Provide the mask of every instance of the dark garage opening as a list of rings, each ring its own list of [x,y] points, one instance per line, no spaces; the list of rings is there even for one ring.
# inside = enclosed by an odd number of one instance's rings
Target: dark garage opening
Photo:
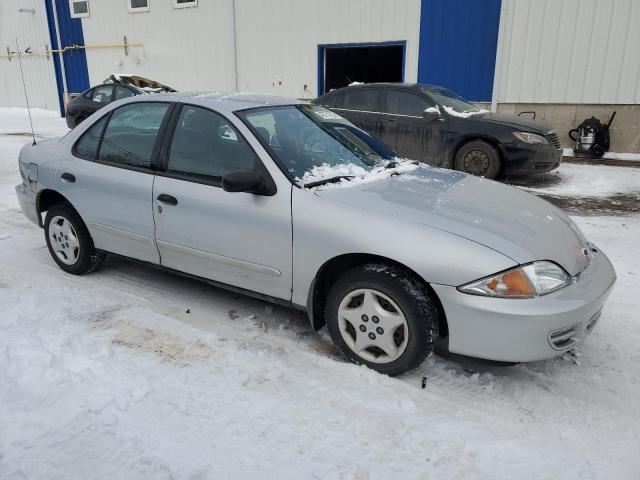
[[[380,45],[378,46],[324,47],[324,82],[321,94],[337,88],[344,87],[355,81],[364,83],[381,82],[403,82],[404,45]]]

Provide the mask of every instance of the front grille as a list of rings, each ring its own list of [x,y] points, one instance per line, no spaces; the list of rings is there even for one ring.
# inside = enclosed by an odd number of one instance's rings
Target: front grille
[[[546,137],[556,149],[562,149],[558,134],[555,130],[551,130],[545,135]]]
[[[578,343],[579,323],[574,325],[553,331],[548,334],[548,340],[552,348],[556,350],[565,350],[572,347]]]

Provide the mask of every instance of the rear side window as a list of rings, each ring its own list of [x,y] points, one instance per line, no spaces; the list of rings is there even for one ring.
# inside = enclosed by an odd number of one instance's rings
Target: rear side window
[[[92,101],[99,103],[110,103],[112,100],[113,86],[102,86],[94,89],[92,95]]]
[[[258,161],[257,155],[240,134],[224,117],[210,110],[194,106],[184,105],[177,123],[170,151],[168,165],[168,171],[174,173],[212,180],[218,180],[228,173],[244,170],[254,170]],[[265,127],[266,135],[270,135]]]
[[[168,103],[137,103],[126,105],[115,110],[112,114],[104,134],[99,150],[98,159],[104,161],[130,166],[145,168],[149,168],[155,143],[163,120],[169,107]]]
[[[414,93],[396,90],[389,90],[387,93],[387,98],[386,113],[420,117],[422,117],[424,110],[431,106],[427,100],[420,96]]]
[[[323,106],[324,105],[330,108],[337,108],[341,107],[343,103],[343,99],[344,95],[342,94],[336,94],[334,95],[330,95],[326,102],[323,102]]]
[[[75,147],[75,153],[80,156],[85,158],[94,159],[97,157],[98,148],[103,129],[106,123],[107,116],[105,116],[92,125],[80,138]]]
[[[375,112],[380,112],[379,105],[380,90],[376,89],[359,89],[344,94],[344,98],[342,108],[353,110]]]

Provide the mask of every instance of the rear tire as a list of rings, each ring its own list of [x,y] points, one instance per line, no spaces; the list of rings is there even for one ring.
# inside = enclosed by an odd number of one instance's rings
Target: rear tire
[[[425,283],[399,267],[377,263],[369,263],[350,270],[341,277],[330,290],[325,309],[325,317],[330,335],[345,359],[357,364],[363,364],[381,373],[393,376],[404,374],[418,367],[432,351],[438,336],[438,312],[427,292]]]
[[[500,156],[496,148],[484,141],[480,140],[474,140],[463,145],[456,154],[455,159],[455,168],[460,171],[474,175],[491,179],[495,179],[501,171],[501,163]]]
[[[45,220],[44,228],[46,241],[50,254],[58,266],[67,273],[78,275],[89,273],[98,269],[103,264],[106,254],[95,249],[92,239],[84,223],[78,213],[68,204],[55,204],[48,210]]]

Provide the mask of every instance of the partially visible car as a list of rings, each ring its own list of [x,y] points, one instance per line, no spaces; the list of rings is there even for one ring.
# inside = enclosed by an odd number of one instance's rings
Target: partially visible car
[[[475,106],[450,90],[436,85],[397,83],[379,83],[354,85],[332,91],[316,99],[313,103],[330,108],[379,139],[403,157],[419,160],[434,166],[454,169],[479,176],[490,178],[527,175],[548,172],[558,167],[562,154],[562,148],[556,131],[550,126],[521,116],[491,113]]]
[[[66,121],[69,128],[74,128],[92,114],[112,102],[121,99],[148,93],[175,92],[176,90],[153,80],[150,80],[136,75],[122,74],[111,74],[102,84],[94,86],[81,94],[76,96],[69,100],[66,106]]]

